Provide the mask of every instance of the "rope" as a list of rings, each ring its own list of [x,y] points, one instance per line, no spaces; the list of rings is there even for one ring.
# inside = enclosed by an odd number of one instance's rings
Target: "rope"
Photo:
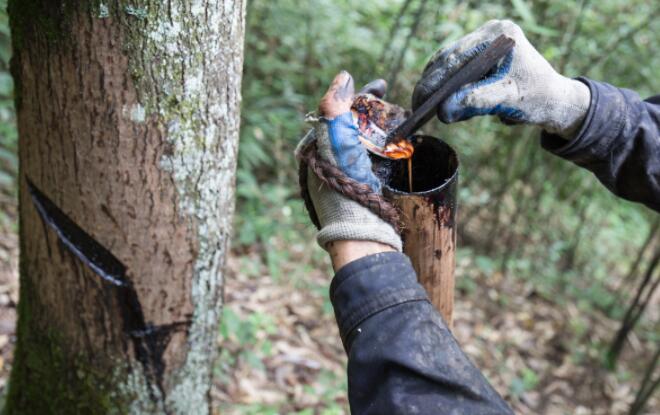
[[[303,200],[310,217],[315,226],[320,229],[321,225],[310,196],[307,184],[308,168],[312,170],[322,182],[326,184],[333,190],[365,207],[393,227],[399,233],[399,213],[394,206],[380,195],[372,191],[370,187],[347,176],[339,168],[318,156],[316,144],[314,141],[300,153],[299,183]]]

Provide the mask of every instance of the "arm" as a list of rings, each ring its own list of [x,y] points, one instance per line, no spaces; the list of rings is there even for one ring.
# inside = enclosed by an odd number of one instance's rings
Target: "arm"
[[[542,134],[542,145],[547,150],[593,172],[602,183],[613,193],[628,200],[643,203],[652,209],[660,212],[660,96],[644,101],[633,91],[616,88],[608,84],[580,78],[591,90],[591,101],[590,106],[580,130],[572,140],[568,141],[558,136],[546,132]]]
[[[348,395],[352,413],[367,414],[511,414],[511,410],[464,354],[427,297],[423,287],[417,283],[415,274],[407,257],[401,253],[401,240],[394,229],[364,207],[332,191],[309,170],[308,175],[308,190],[321,226],[317,239],[320,245],[330,253],[336,274],[331,284],[331,298],[345,349],[348,355]],[[346,72],[337,76],[321,103],[320,112],[327,118],[316,126],[312,134],[321,157],[338,167],[348,176],[370,186],[376,193],[380,188],[371,172],[370,160],[359,141],[350,116],[346,116],[353,93],[352,79]],[[309,135],[300,145],[311,142]]]
[[[439,106],[438,115],[442,121],[448,123],[465,120],[480,115],[496,115],[506,122],[532,124],[543,128],[542,144],[546,149],[593,172],[606,187],[617,195],[630,200],[643,203],[655,210],[660,210],[660,99],[643,101],[633,92],[583,78],[569,79],[556,72],[526,38],[520,27],[509,21],[494,21],[490,22],[459,40],[453,45],[438,52],[429,62],[413,93],[413,108],[419,106],[468,58],[483,49],[484,45],[503,34],[513,38],[516,44],[510,55],[504,58],[485,79],[464,86]]]
[[[326,244],[326,248],[329,254],[333,268],[335,272],[342,268],[349,263],[369,255],[387,252],[397,252],[394,248],[388,245],[382,243],[370,241],[338,240]]]
[[[348,356],[348,383],[351,412],[358,414],[444,414],[455,413],[479,415],[486,414],[512,414],[512,411],[465,355],[438,313],[430,303],[424,290],[417,282],[415,273],[406,255],[383,246],[383,252],[361,257],[341,267],[333,260],[334,267],[339,268],[331,284],[331,297],[344,346]],[[364,241],[343,241],[329,249],[333,259],[353,254],[354,249],[370,251],[376,246],[359,247]]]

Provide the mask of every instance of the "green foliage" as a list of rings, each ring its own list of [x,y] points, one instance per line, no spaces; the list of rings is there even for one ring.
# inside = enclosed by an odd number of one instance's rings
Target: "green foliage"
[[[233,306],[226,306],[223,310],[222,322],[220,331],[222,344],[221,354],[215,373],[216,379],[222,384],[229,384],[237,379],[227,376],[231,367],[244,366],[254,371],[267,372],[264,361],[273,356],[273,345],[270,340],[283,336],[272,316],[256,311],[247,313]],[[344,413],[343,407],[337,402],[337,398],[345,396],[346,386],[346,378],[326,369],[321,368],[313,384],[302,385],[306,394],[310,396],[318,396],[324,408],[320,413],[331,415]],[[220,410],[224,412],[246,414],[264,414],[268,413],[277,414],[282,413],[282,406],[287,407],[287,401],[277,405],[221,404]],[[296,413],[303,414],[319,412],[308,412],[312,409],[306,409]],[[292,413],[289,409],[283,413]]]
[[[13,207],[5,208],[13,204],[16,196],[16,188],[15,184],[18,168],[17,145],[17,134],[13,101],[13,81],[9,73],[9,62],[11,55],[11,44],[8,17],[5,11],[7,4],[6,0],[0,0],[0,229],[15,229],[16,225],[14,215],[9,213],[13,211]]]
[[[258,313],[250,314],[245,320],[241,320],[234,310],[226,306],[223,310],[222,322],[220,332],[224,339],[231,340],[241,346],[250,345],[254,345],[257,340],[258,333],[272,334],[276,331],[276,327],[272,319],[269,315]],[[265,355],[269,355],[270,345],[267,343],[263,343],[260,351]]]
[[[389,99],[407,106],[411,89],[429,55],[492,18],[511,18],[519,22],[539,51],[568,76],[585,75],[649,94],[660,89],[660,80],[650,74],[660,63],[653,37],[657,32],[659,8],[645,1],[584,3],[578,7],[560,2],[494,1],[471,6],[464,2],[446,1],[421,14],[420,29],[408,40],[420,2],[412,1],[403,16],[397,17],[403,1],[370,2],[290,1],[272,2],[256,0],[249,4],[244,77],[235,246],[262,243],[266,262],[280,265],[291,241],[312,240],[313,232],[297,194],[297,171],[292,153],[296,143],[305,131],[304,114],[313,110],[332,76],[341,69],[350,70],[359,85],[381,75],[397,81],[390,88]],[[612,312],[621,301],[610,290],[613,275],[624,274],[648,227],[649,210],[613,197],[589,174],[545,152],[538,146],[536,129],[503,126],[493,119],[485,118],[447,126],[436,122],[425,129],[445,139],[457,149],[461,159],[460,224],[462,234],[468,236],[477,259],[475,265],[484,272],[500,272],[535,281],[542,293],[554,301],[585,301],[591,307]],[[391,75],[399,56],[403,60],[398,73]],[[269,243],[276,237],[282,245]],[[392,30],[398,20],[398,30]]]
[[[17,170],[17,136],[13,106],[13,82],[8,70],[11,53],[11,46],[9,25],[7,16],[4,12],[0,14],[0,193],[10,194],[14,194],[14,183]],[[0,0],[0,10],[5,10],[7,6],[6,0]]]
[[[538,385],[539,381],[539,376],[531,369],[526,367],[521,370],[521,372],[518,377],[514,378],[511,383],[509,388],[512,395],[518,397],[522,396],[526,392],[532,390]]]

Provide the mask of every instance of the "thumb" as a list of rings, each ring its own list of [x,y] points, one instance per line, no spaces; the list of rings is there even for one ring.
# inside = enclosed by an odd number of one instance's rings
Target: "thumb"
[[[504,78],[496,81],[486,80],[464,86],[444,101],[439,108],[438,113],[440,120],[446,123],[450,123],[469,119],[475,116],[484,115],[495,115],[515,121],[522,121],[523,113],[513,105],[518,101],[518,92],[516,86],[510,79]]]
[[[346,71],[342,71],[337,75],[336,75],[329,88],[321,100],[319,106],[319,114],[327,118],[332,119],[350,110],[352,103],[355,90],[352,76]]]

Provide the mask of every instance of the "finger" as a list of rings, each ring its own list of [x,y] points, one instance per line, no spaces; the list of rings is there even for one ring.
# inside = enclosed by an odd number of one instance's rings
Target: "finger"
[[[454,43],[454,44],[439,50],[433,56],[427,63],[423,71],[422,77],[425,77],[432,72],[445,65],[446,65],[450,57],[456,57],[456,51],[458,47],[458,43]]]
[[[337,75],[336,75],[328,90],[321,100],[319,107],[319,113],[323,116],[331,119],[350,110],[354,93],[354,82],[352,76],[346,71],[342,71]]]
[[[437,116],[442,122],[447,124],[469,119],[477,115],[482,115],[477,113],[476,108],[467,107],[465,100],[466,96],[470,93],[473,88],[473,85],[466,85],[448,97],[438,108]]]
[[[359,94],[367,94],[365,93],[371,94],[381,99],[385,96],[387,88],[387,82],[383,79],[377,79],[370,82],[364,86],[360,89]]]
[[[499,36],[504,34],[515,39],[517,39],[522,32],[519,26],[508,20],[490,20],[474,31],[464,36],[455,42],[455,48],[452,52],[457,55],[465,53],[471,49],[482,43],[488,43],[493,41]]]
[[[511,126],[514,125],[518,125],[524,123],[525,121],[521,119],[510,118],[504,115],[499,115],[498,117],[503,124]]]
[[[490,43],[486,42],[477,45],[463,54],[461,58],[448,62],[446,66],[437,69],[429,74],[418,82],[413,92],[412,102],[413,110],[417,109],[422,105],[430,98],[432,94],[444,85],[456,72],[461,70],[465,63],[484,51]],[[509,75],[512,65],[514,51],[510,51],[507,55],[500,60],[483,79],[475,83],[464,86],[453,97],[453,101],[447,98],[446,103],[459,105],[456,100],[468,97],[467,92],[473,90],[478,91],[480,87],[498,83]],[[458,119],[454,119],[451,112],[444,112],[440,106],[438,109],[438,115],[440,119],[454,120],[449,122],[458,121]],[[451,107],[452,111],[457,110],[458,112],[459,107]],[[498,99],[496,95],[493,99]]]

